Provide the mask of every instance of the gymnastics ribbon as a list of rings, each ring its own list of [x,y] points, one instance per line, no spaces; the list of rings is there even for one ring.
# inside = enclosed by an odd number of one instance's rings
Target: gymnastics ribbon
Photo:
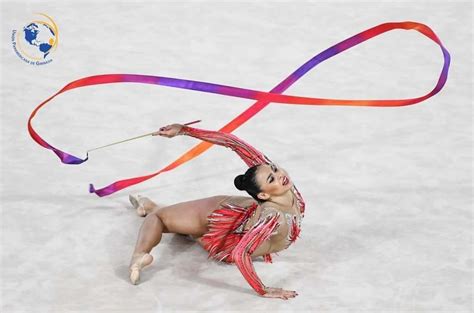
[[[81,87],[103,84],[128,82],[133,83],[153,84],[164,86],[217,94],[248,99],[258,100],[255,103],[220,129],[220,131],[230,133],[254,116],[271,102],[298,105],[327,105],[390,107],[410,105],[426,100],[439,92],[446,83],[450,61],[450,55],[437,36],[428,26],[415,22],[407,21],[405,22],[396,22],[384,23],[359,33],[328,48],[315,56],[301,66],[275,87],[270,92],[266,92],[205,82],[165,77],[133,74],[109,74],[86,77],[76,80],[68,84],[56,93],[41,103],[31,114],[28,121],[28,130],[32,138],[40,145],[47,149],[51,150],[60,158],[61,162],[68,164],[80,164],[88,160],[88,153],[84,160],[52,146],[37,134],[31,125],[31,121],[41,107],[58,95],[66,91]],[[354,100],[330,99],[285,95],[281,94],[314,67],[324,61],[336,55],[361,43],[381,34],[395,29],[416,30],[439,45],[444,56],[444,64],[436,85],[428,94],[419,97],[406,99],[372,100]],[[109,195],[126,187],[140,183],[164,172],[169,171],[198,156],[211,147],[211,143],[201,142],[183,154],[173,162],[157,172],[152,174],[118,181],[100,189],[95,189],[91,183],[88,191],[101,197]]]

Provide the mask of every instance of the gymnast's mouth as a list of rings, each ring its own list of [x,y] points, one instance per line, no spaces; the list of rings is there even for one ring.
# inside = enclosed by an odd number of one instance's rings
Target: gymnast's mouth
[[[284,176],[283,178],[282,185],[284,186],[288,184],[289,182],[289,180],[287,176]]]

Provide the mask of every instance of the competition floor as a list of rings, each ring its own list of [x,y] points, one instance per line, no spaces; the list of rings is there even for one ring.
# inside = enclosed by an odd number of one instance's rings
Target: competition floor
[[[362,3],[319,4],[315,3],[193,3],[104,3],[2,3],[1,161],[2,165],[1,222],[1,312],[451,312],[472,312],[472,50],[472,4]],[[29,137],[26,127],[29,114],[40,103],[69,82],[85,76],[108,73],[133,73],[192,79],[268,91],[308,59],[337,42],[382,22],[414,20],[431,26],[451,53],[452,63],[447,84],[439,94],[420,104],[399,108],[313,107],[271,105],[234,132],[288,171],[307,202],[300,240],[274,258],[274,264],[255,262],[256,271],[266,285],[298,291],[299,297],[287,301],[257,297],[235,266],[209,261],[203,249],[183,236],[167,234],[152,253],[156,261],[142,273],[141,285],[133,286],[128,281],[128,265],[142,220],[128,204],[128,193],[145,195],[163,205],[220,194],[244,195],[233,187],[233,178],[245,170],[245,164],[230,150],[215,146],[201,156],[170,172],[102,199],[87,192],[89,182],[98,188],[120,179],[157,172],[199,141],[185,137],[170,139],[150,137],[90,153],[90,161],[78,166],[62,165],[54,154],[40,147]],[[196,127],[216,130],[251,105],[252,101],[154,86],[133,84],[113,84],[75,89],[57,97],[33,120],[34,127],[50,144],[83,158],[87,149],[156,130],[165,124],[203,119]],[[434,43],[415,32],[394,31],[368,41],[320,65],[288,90],[287,94],[330,98],[371,99],[419,97],[433,88],[442,65],[442,54]],[[43,12],[53,17],[59,28],[60,42],[50,64],[39,66],[26,65],[14,52],[10,40],[12,29],[20,29],[35,17],[33,12]]]

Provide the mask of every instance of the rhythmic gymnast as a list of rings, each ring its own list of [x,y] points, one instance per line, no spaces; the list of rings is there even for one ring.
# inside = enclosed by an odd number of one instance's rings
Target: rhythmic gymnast
[[[163,233],[175,233],[187,235],[196,240],[209,254],[209,258],[228,263],[234,263],[252,288],[262,297],[288,299],[299,295],[294,291],[268,287],[264,285],[257,275],[251,259],[262,256],[265,262],[272,262],[271,254],[287,248],[298,238],[305,207],[304,201],[285,170],[272,163],[266,156],[234,135],[221,132],[204,130],[178,124],[171,124],[152,134],[170,138],[180,135],[190,136],[219,145],[230,148],[238,154],[250,168],[245,173],[234,178],[234,184],[237,189],[246,191],[251,197],[222,195],[184,202],[165,207],[159,207],[147,197],[130,195],[130,201],[140,216],[146,216],[140,229],[135,249],[129,267],[131,283],[138,284],[141,269],[153,261],[150,251],[160,242]]]

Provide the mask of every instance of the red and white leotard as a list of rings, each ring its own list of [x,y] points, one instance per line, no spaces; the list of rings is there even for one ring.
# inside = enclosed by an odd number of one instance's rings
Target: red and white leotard
[[[291,190],[295,198],[295,204],[300,214],[292,214],[269,208],[258,210],[259,204],[253,198],[229,196],[221,202],[220,206],[208,216],[209,226],[209,232],[202,236],[203,247],[210,253],[208,257],[229,263],[235,263],[245,278],[258,294],[265,294],[265,287],[255,272],[251,256],[256,249],[278,231],[279,226],[285,221],[288,225],[287,244],[286,248],[294,242],[300,234],[301,224],[305,209],[305,203],[294,184]],[[273,164],[265,155],[234,135],[227,133],[198,129],[187,126],[183,126],[178,134],[191,136],[206,141],[229,148],[236,152],[249,167],[264,164]],[[253,225],[247,225],[250,220],[255,220],[254,215],[260,210],[260,214]],[[265,254],[264,260],[271,263],[272,259],[270,254]]]

